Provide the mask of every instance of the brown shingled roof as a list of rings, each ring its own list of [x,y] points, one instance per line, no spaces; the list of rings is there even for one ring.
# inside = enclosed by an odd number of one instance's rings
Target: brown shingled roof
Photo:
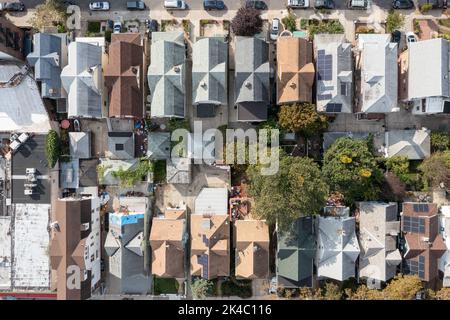
[[[229,276],[230,272],[230,247],[229,242],[230,232],[230,228],[228,215],[216,215],[206,216],[199,214],[193,214],[191,217],[191,275],[200,276],[206,275],[206,279],[213,279],[219,276]],[[207,262],[206,268],[199,261],[203,255]]]
[[[83,276],[85,267],[84,253],[86,240],[91,230],[81,231],[81,225],[85,223],[90,223],[91,219],[91,199],[69,201],[57,200],[54,208],[55,216],[58,226],[54,232],[50,247],[51,268],[57,272],[57,300],[81,300],[90,298],[91,288],[91,275],[88,271],[88,278],[82,282],[79,289],[74,289],[68,288],[67,284],[68,276],[72,274],[68,272],[70,266],[77,266],[81,270],[80,275]]]
[[[404,253],[404,259],[408,262],[419,262],[419,256],[424,260],[424,275],[420,278],[424,281],[428,281],[431,286],[435,286],[438,281],[438,259],[446,252],[446,247],[443,239],[439,232],[438,208],[436,203],[419,204],[427,206],[422,206],[419,211],[417,208],[418,203],[405,202],[403,205],[403,213],[401,223],[408,250]],[[407,225],[405,222],[405,217],[424,219],[424,232],[411,232]],[[427,209],[422,212],[422,208]],[[415,205],[416,206],[416,210],[414,210]]]
[[[152,223],[152,227],[150,237],[150,243],[152,250],[152,273],[160,277],[169,278],[184,278],[184,256],[183,235],[185,231],[185,219],[158,219],[154,218]]]
[[[312,102],[312,89],[314,80],[315,72],[313,61],[313,52],[311,42],[303,38],[291,37],[279,37],[277,43],[277,62],[278,66],[277,75],[277,103],[280,104],[298,102]]]
[[[141,43],[141,35],[134,33],[126,33],[124,34],[113,34],[109,48],[109,60],[104,69],[104,73],[105,85],[109,94],[109,117],[132,117],[141,118],[143,115],[143,47]]]
[[[236,261],[236,277],[252,279],[259,278],[267,278],[269,274],[269,233],[268,226],[265,221],[253,220],[236,220],[234,224],[236,253],[235,257]]]

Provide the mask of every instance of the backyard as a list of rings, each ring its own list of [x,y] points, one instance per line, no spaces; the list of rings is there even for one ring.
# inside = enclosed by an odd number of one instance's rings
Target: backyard
[[[155,295],[168,294],[177,294],[179,289],[179,284],[177,280],[172,278],[159,278],[155,277],[154,280],[154,293]]]

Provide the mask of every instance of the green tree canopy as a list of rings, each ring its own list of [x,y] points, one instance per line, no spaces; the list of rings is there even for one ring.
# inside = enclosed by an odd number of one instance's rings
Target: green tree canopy
[[[369,140],[359,140],[348,138],[340,138],[325,152],[324,159],[324,164],[322,169],[324,177],[329,184],[332,191],[337,191],[343,194],[347,204],[351,204],[355,201],[364,200],[377,200],[380,189],[380,184],[383,178],[381,170],[378,166],[375,158],[369,149]]]
[[[423,175],[424,182],[428,185],[432,187],[437,187],[440,183],[444,183],[447,187],[450,183],[450,151],[446,151],[442,152],[437,152],[433,154],[428,158],[423,161],[419,168]]]
[[[435,151],[444,151],[449,149],[450,147],[450,133],[446,132],[439,131],[437,132],[432,132],[431,135],[431,146],[434,152]]]
[[[194,299],[199,300],[204,299],[209,295],[210,295],[213,288],[213,284],[212,282],[202,278],[194,280],[191,284],[191,291]]]
[[[260,219],[266,219],[270,225],[277,222],[280,230],[288,230],[294,221],[301,216],[317,214],[325,204],[328,193],[328,187],[322,177],[318,166],[310,158],[291,157],[284,154],[280,156],[279,171],[274,175],[261,175],[260,165],[251,165],[247,170],[247,174],[249,181],[249,194],[254,197],[255,205],[255,215]]]
[[[392,300],[413,300],[418,292],[423,289],[422,283],[420,279],[417,275],[404,275],[400,274],[396,276],[392,280],[383,291],[385,299]]]
[[[53,168],[56,164],[60,156],[61,152],[61,144],[60,139],[56,131],[50,129],[46,138],[46,145],[45,147],[47,160],[50,167],[51,168]]]
[[[404,23],[404,18],[402,14],[397,11],[391,10],[390,10],[386,19],[386,31],[390,33],[402,27]]]
[[[409,173],[409,161],[407,157],[401,156],[392,156],[394,157],[387,158],[386,161],[386,167],[388,171],[396,175],[402,182],[407,183],[408,183],[409,179],[408,175]]]
[[[303,103],[301,104],[285,105],[281,106],[278,116],[279,118],[279,124],[281,128],[294,132],[300,133],[306,136],[310,136],[326,129],[328,125],[327,118],[324,114],[319,114],[316,110],[315,105],[307,103]]]

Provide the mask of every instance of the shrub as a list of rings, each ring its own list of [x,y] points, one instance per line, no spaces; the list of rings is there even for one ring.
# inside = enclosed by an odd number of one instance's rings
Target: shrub
[[[422,13],[426,13],[432,9],[433,7],[433,5],[429,3],[425,3],[427,4],[422,4],[420,7],[420,12]]]
[[[88,24],[87,31],[90,33],[96,33],[100,32],[100,25],[101,25],[99,21],[89,21]]]
[[[344,33],[344,29],[341,23],[337,20],[322,20],[318,22],[315,20],[313,20],[312,23],[310,21],[308,28],[309,35],[311,39],[313,38],[315,34],[319,34],[323,33],[330,34],[335,34]]]
[[[50,168],[53,168],[56,164],[60,156],[61,152],[61,146],[60,139],[58,135],[55,130],[50,130],[46,138],[46,155],[48,163]]]
[[[289,15],[283,18],[282,21],[282,22],[286,29],[292,32],[296,31],[297,30],[296,25],[296,21],[295,16],[291,13],[289,13]]]
[[[191,291],[194,299],[198,300],[199,299],[204,299],[208,296],[212,294],[212,292],[214,285],[211,281],[204,279],[200,278],[200,279],[193,280],[191,284]]]
[[[262,31],[263,22],[260,15],[260,11],[253,8],[249,8],[241,7],[237,12],[236,16],[232,20],[231,27],[233,31],[236,36],[254,36]]]
[[[367,34],[371,34],[375,33],[375,30],[372,28],[370,28],[366,26],[358,26],[356,29],[356,33]]]
[[[402,27],[404,23],[404,19],[403,15],[398,12],[399,11],[390,10],[386,20],[386,31],[390,33],[397,29],[401,28]]]
[[[391,172],[397,176],[402,182],[407,183],[408,181],[409,165],[409,161],[407,157],[397,156],[393,156],[395,157],[391,157],[386,160],[386,166],[387,170]]]
[[[448,132],[432,132],[431,135],[431,146],[433,151],[444,151],[449,149],[450,145],[450,133]]]
[[[119,179],[121,187],[131,187],[141,180],[147,173],[153,171],[153,164],[146,159],[141,159],[138,164],[136,168],[125,170],[121,168],[113,173],[112,171],[112,176]]]

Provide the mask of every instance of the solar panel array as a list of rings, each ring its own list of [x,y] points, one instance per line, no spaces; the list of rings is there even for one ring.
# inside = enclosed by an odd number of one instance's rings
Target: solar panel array
[[[329,100],[333,97],[332,96],[331,94],[318,94],[317,96],[317,100],[321,101],[324,100]]]
[[[404,264],[404,272],[407,274],[414,274],[419,276],[422,280],[425,276],[425,259],[423,256],[419,256],[418,261],[412,260],[406,260]]]
[[[318,50],[317,62],[318,76],[318,80],[321,80],[328,81],[332,80],[332,55],[330,54],[325,54],[325,50]]]
[[[208,259],[207,255],[201,254],[203,255],[197,255],[197,260],[198,264],[202,265],[202,276],[204,279],[208,279],[208,273],[209,275],[208,268]]]
[[[404,216],[403,219],[403,232],[420,233],[425,233],[425,219],[423,218]]]
[[[335,113],[341,112],[342,108],[342,104],[334,103],[328,103],[326,106],[326,112]]]
[[[429,210],[429,208],[428,204],[424,203],[415,203],[414,205],[413,203],[413,208],[414,212],[428,212]]]

